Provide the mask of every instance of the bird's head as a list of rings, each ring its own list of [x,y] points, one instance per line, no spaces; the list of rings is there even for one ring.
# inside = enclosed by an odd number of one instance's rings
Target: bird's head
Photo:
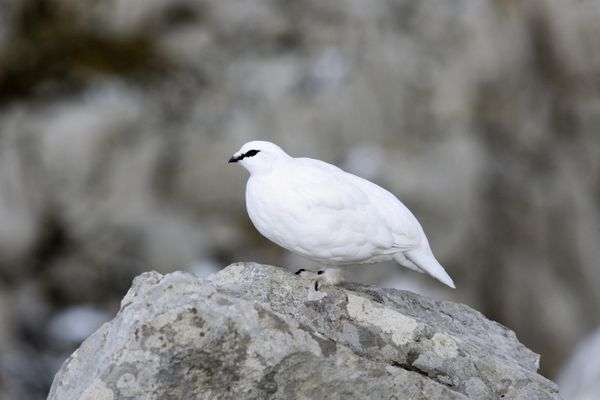
[[[276,162],[283,160],[289,157],[280,147],[272,143],[265,141],[252,141],[245,144],[229,159],[229,163],[239,163],[252,174],[257,173],[268,173]]]

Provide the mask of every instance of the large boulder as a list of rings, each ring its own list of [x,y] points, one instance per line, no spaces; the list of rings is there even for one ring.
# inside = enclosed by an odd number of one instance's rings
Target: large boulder
[[[431,299],[407,292],[348,283],[315,291],[312,282],[275,267],[252,263],[237,263],[204,281],[182,271],[165,275],[154,272],[145,273],[136,278],[116,317],[88,338],[66,362],[56,376],[49,396],[49,400],[160,399],[261,399],[265,398],[340,399],[559,399],[557,386],[537,373],[539,357],[520,343],[513,332],[463,304]]]

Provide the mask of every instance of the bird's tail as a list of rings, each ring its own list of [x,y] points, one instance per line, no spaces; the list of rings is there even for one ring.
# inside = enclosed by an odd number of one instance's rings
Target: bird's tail
[[[451,288],[455,288],[454,282],[434,256],[429,248],[422,247],[417,249],[405,252],[403,254],[406,258],[415,264],[426,273],[430,275]]]

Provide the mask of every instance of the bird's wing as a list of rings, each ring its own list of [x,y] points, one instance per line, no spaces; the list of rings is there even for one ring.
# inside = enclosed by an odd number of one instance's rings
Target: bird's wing
[[[385,221],[386,225],[392,234],[394,238],[393,248],[402,251],[408,251],[419,247],[423,241],[424,233],[418,221],[408,208],[395,196],[385,189],[371,182],[349,174],[354,179],[359,180],[365,190],[369,195],[372,204],[377,204],[377,210]]]
[[[308,159],[296,159],[298,167],[295,171],[294,182],[294,194],[302,199],[302,203],[308,208],[315,217],[330,218],[333,225],[343,223],[346,230],[356,233],[357,241],[366,239],[368,243],[381,252],[405,251],[418,247],[420,236],[418,222],[406,207],[394,196],[384,189],[373,183],[344,171],[330,164],[318,160]]]

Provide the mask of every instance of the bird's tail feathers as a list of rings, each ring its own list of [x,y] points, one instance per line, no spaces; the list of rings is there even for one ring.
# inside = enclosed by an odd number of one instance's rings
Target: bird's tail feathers
[[[451,288],[455,288],[453,280],[447,273],[441,264],[435,258],[430,249],[421,248],[402,253],[404,256],[415,264],[426,273],[430,275]]]

